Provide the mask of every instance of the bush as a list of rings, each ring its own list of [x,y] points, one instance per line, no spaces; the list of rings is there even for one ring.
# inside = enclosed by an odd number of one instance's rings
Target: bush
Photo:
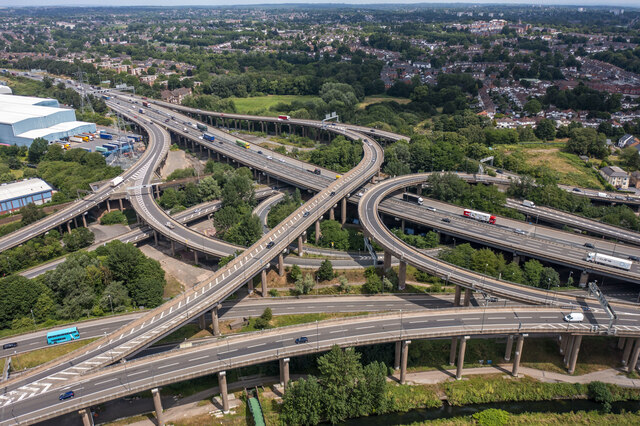
[[[277,297],[278,295],[278,291],[275,289],[270,289],[268,293],[271,297]]]
[[[100,220],[100,225],[107,225],[122,224],[126,225],[128,223],[126,215],[122,212],[118,210],[115,210],[105,214]]]
[[[596,402],[603,403],[611,403],[613,400],[613,396],[609,388],[605,383],[599,381],[589,382],[588,389],[588,393],[590,398]]]
[[[267,307],[263,312],[263,313],[261,316],[262,319],[268,322],[269,320],[270,322],[273,316],[272,311],[270,307]]]
[[[472,417],[477,421],[479,425],[486,426],[500,426],[505,425],[509,423],[509,413],[503,410],[497,409],[489,409],[479,412],[475,413]]]
[[[320,267],[317,272],[318,279],[322,281],[328,281],[333,279],[334,277],[334,273],[331,261],[327,259],[322,262],[322,263]]]

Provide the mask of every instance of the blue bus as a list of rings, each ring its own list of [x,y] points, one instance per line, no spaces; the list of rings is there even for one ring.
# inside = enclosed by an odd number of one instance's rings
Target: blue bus
[[[203,139],[210,141],[214,141],[215,139],[214,135],[213,135],[209,133],[203,133]]]
[[[70,328],[54,331],[47,333],[47,344],[52,345],[50,344],[55,344],[63,342],[71,341],[79,339],[80,336],[76,326]]]

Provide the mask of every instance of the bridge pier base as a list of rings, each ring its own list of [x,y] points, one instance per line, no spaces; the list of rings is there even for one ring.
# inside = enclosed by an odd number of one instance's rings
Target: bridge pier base
[[[449,360],[449,364],[451,365],[455,365],[456,355],[457,346],[458,340],[459,338],[456,336],[451,339],[450,355]]]
[[[630,338],[627,338],[625,344],[621,362],[624,367],[628,364],[631,351],[634,344],[634,340]]]
[[[465,307],[469,306],[470,302],[471,295],[472,291],[470,288],[465,288],[464,300],[463,304]]]
[[[408,355],[408,350],[409,344],[412,342],[409,340],[404,340],[406,341],[402,341],[402,350],[400,370],[400,384],[404,384],[406,379],[406,375]]]
[[[460,343],[459,347],[458,356],[456,376],[456,380],[460,380],[462,376],[463,367],[465,354],[466,350],[466,346],[467,340],[471,337],[469,336],[462,336],[460,339]]]
[[[321,237],[320,225],[320,221],[318,219],[315,223],[315,243],[318,244]]]
[[[94,424],[93,419],[91,415],[91,411],[89,407],[78,411],[82,419],[83,426],[93,426]]]
[[[298,256],[302,257],[304,253],[303,246],[303,240],[302,235],[300,235],[297,240],[298,246]]]
[[[162,426],[165,424],[164,419],[163,410],[160,392],[160,388],[153,388],[152,391],[153,398],[154,408],[156,415],[158,426]]]
[[[267,297],[267,273],[266,269],[263,269],[261,272],[261,285],[262,297]]]
[[[589,275],[589,273],[585,271],[583,271],[580,276],[579,283],[581,285],[586,285],[588,281]]]
[[[347,214],[346,216],[347,208],[347,201],[346,197],[341,200],[341,225],[344,225],[346,222]]]
[[[507,340],[504,358],[505,361],[510,361],[513,347],[513,343],[514,339],[513,335],[509,335]]]
[[[284,358],[279,360],[280,374],[280,383],[283,387],[285,391],[288,386],[289,378],[289,364],[290,358]]]
[[[631,355],[631,357],[628,363],[627,370],[629,372],[633,372],[635,369],[638,361],[638,357],[640,354],[640,339],[636,338],[635,340],[634,338],[635,343],[633,351]]]
[[[386,251],[384,252],[383,269],[385,273],[391,268],[392,256],[389,252]]]
[[[398,286],[399,290],[404,290],[406,286],[406,266],[407,266],[406,262],[402,261],[401,260],[399,264],[398,275]]]
[[[456,285],[455,288],[455,294],[454,299],[453,306],[456,307],[460,306],[461,296],[462,288],[460,285]]]
[[[579,353],[582,337],[582,335],[578,335],[574,337],[573,348],[571,352],[571,355],[568,368],[568,374],[573,374],[575,370],[577,360]]]
[[[212,328],[213,334],[214,336],[218,336],[221,334],[220,329],[219,323],[218,306],[216,306],[211,310],[212,324]]]
[[[395,344],[395,349],[394,366],[394,370],[398,370],[400,368],[401,360],[401,354],[402,342],[398,340]]]
[[[284,258],[283,253],[280,253],[278,256],[278,272],[280,277],[284,276],[285,275],[285,271]]]
[[[227,384],[226,371],[222,371],[218,373],[218,379],[221,396],[223,408],[223,413],[229,413],[229,405],[227,389]]]
[[[514,355],[514,359],[512,369],[512,374],[513,378],[518,376],[518,371],[521,358],[524,340],[525,335],[519,335],[518,338]],[[511,342],[513,342],[513,339],[511,339]]]

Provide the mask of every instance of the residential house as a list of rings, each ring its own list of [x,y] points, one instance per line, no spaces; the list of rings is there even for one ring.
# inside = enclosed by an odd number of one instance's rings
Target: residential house
[[[640,142],[640,140],[636,137],[630,134],[625,134],[618,140],[617,145],[620,148],[624,148]]]
[[[624,170],[617,166],[607,166],[600,169],[600,173],[605,179],[608,183],[617,188],[622,189],[627,189],[629,185],[629,176]]]
[[[183,99],[187,96],[192,94],[192,89],[188,88],[179,88],[171,91],[169,90],[163,90],[161,93],[161,97],[163,101],[175,104],[181,104]]]

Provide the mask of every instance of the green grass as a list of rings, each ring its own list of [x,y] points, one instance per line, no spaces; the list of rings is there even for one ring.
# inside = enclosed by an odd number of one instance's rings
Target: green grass
[[[4,373],[4,368],[6,360],[5,358],[0,358],[0,375],[1,375],[3,371]]]
[[[79,341],[60,345],[56,345],[49,347],[17,355],[12,357],[11,371],[20,371],[26,369],[35,367],[62,356],[86,345],[98,339],[96,338]]]
[[[239,114],[246,114],[258,112],[262,112],[266,115],[271,116],[275,116],[286,113],[286,111],[273,111],[269,109],[281,102],[289,104],[294,101],[307,101],[316,98],[315,96],[289,95],[269,95],[263,96],[241,98],[234,97],[230,98],[234,103]]]
[[[270,328],[282,327],[301,324],[309,323],[331,319],[367,315],[369,312],[354,312],[350,313],[319,313],[299,314],[274,316],[270,323]],[[255,324],[255,320],[258,318],[251,318],[248,325],[242,328],[239,332],[247,332],[256,331]]]
[[[579,412],[561,413],[528,413],[513,415],[515,414],[509,414],[509,425],[621,425],[638,425],[640,422],[640,412],[635,413],[629,412],[618,414],[606,414],[599,411],[577,411]],[[470,416],[442,419],[421,423],[413,423],[412,426],[423,425],[451,426],[478,425],[478,422]]]
[[[407,104],[412,101],[407,98],[392,97],[387,95],[376,95],[374,96],[368,96],[364,98],[363,102],[357,104],[357,109],[363,109],[370,105],[379,103],[390,102],[394,101],[400,104]]]
[[[437,408],[442,406],[442,402],[438,396],[433,386],[423,385],[400,385],[388,383],[387,388],[387,396],[393,401],[390,407],[390,412],[405,412],[417,408]]]

